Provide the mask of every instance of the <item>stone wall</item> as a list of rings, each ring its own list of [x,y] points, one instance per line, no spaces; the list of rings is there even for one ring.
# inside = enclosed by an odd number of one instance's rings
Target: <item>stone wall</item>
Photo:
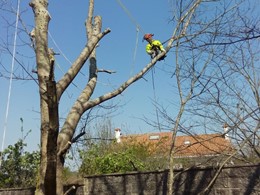
[[[0,189],[0,195],[34,195],[35,189],[34,187],[30,188],[25,188],[21,189],[23,188],[11,189]]]
[[[186,170],[175,170],[175,181],[173,185],[174,193],[176,195],[195,195],[199,194],[218,195],[260,195],[260,164],[256,165],[250,165],[225,167],[219,172],[217,167],[197,168]],[[93,176],[84,177],[84,185],[75,187],[77,188],[71,191],[68,195],[167,195],[168,175],[168,170],[163,171],[145,172],[136,172],[125,174],[116,174]],[[0,190],[0,195],[33,195],[34,189],[16,190]],[[217,178],[213,181],[217,173]],[[209,190],[205,190],[207,186]],[[212,186],[209,186],[212,181]]]
[[[173,185],[173,188],[176,195],[195,195],[199,194],[220,195],[260,195],[260,165],[253,165],[249,166],[241,166],[225,167],[219,172],[217,168],[212,167],[204,168],[197,168],[186,170],[175,170],[175,181]],[[165,171],[149,172],[142,173],[118,174],[85,177],[84,194],[87,195],[135,195],[167,195],[168,170]],[[218,176],[211,186],[205,191],[207,187],[218,172]]]

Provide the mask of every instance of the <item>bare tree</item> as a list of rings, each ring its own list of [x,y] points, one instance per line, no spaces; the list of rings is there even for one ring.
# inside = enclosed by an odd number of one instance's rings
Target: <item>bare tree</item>
[[[180,132],[193,136],[196,132],[219,132],[223,134],[236,135],[238,147],[232,157],[239,152],[245,154],[245,147],[248,146],[255,155],[259,158],[259,67],[259,61],[256,55],[259,51],[259,38],[260,32],[257,27],[259,23],[259,19],[254,21],[249,19],[254,13],[251,9],[248,13],[247,9],[254,8],[255,4],[248,4],[248,1],[243,0],[238,2],[236,1],[212,1],[212,4],[204,2],[196,1],[193,5],[192,1],[180,1],[175,3],[175,20],[179,21],[188,14],[190,17],[183,26],[188,23],[187,30],[183,33],[177,30],[180,39],[177,39],[175,48],[176,60],[174,70],[172,74],[175,80],[179,95],[178,106],[176,106],[176,99],[172,100],[178,113],[174,117],[171,110],[157,104],[162,121],[168,121],[164,125],[160,124],[160,128],[169,129],[173,131],[173,140],[170,156],[170,169],[168,194],[173,194],[174,169],[175,140],[177,133]],[[191,14],[191,11],[196,4],[201,2],[201,6],[196,9],[196,13]],[[230,129],[226,132],[223,131],[223,126],[226,121],[229,125]],[[156,127],[158,122],[148,122]],[[230,158],[229,156],[222,162],[227,163]]]
[[[169,46],[166,51],[159,55],[148,64],[137,74],[129,79],[115,90],[94,99],[89,100],[95,89],[99,70],[97,64],[95,48],[101,39],[110,32],[110,28],[101,32],[101,27],[102,21],[100,16],[95,16],[93,20],[94,0],[89,0],[89,9],[88,16],[86,20],[86,33],[88,41],[76,60],[64,76],[57,82],[54,80],[54,62],[55,64],[54,52],[48,46],[48,25],[51,19],[48,10],[48,0],[43,1],[33,0],[29,3],[33,10],[35,18],[35,26],[34,31],[36,59],[37,63],[37,71],[40,95],[41,113],[41,155],[40,178],[37,188],[36,194],[63,194],[62,173],[66,154],[71,146],[74,134],[79,121],[83,114],[88,110],[120,94],[133,83],[140,79],[150,69],[154,66],[157,60],[168,52],[174,39],[169,40]],[[77,75],[87,60],[89,58],[89,79],[85,87],[72,107],[60,131],[59,130],[59,125],[58,104],[61,96]]]
[[[240,37],[248,37],[248,39],[235,43],[225,48],[229,55],[224,53],[221,57],[221,64],[217,65],[219,69],[214,80],[212,78],[211,87],[208,91],[210,95],[207,99],[212,101],[207,107],[210,112],[205,116],[205,111],[200,111],[201,114],[215,122],[221,124],[226,124],[227,128],[227,133],[237,147],[241,158],[246,161],[257,162],[260,156],[259,149],[259,123],[260,117],[259,102],[259,84],[260,80],[259,75],[260,71],[259,66],[259,60],[257,56],[259,52],[259,42],[256,37],[259,37],[259,29],[254,29],[255,24],[250,25],[249,19],[241,28],[242,29],[250,28],[251,33],[245,32],[241,32]],[[242,148],[239,146],[246,141]],[[245,16],[242,20],[246,20]]]
[[[247,4],[249,1],[242,1],[231,9],[226,9],[226,16],[221,18],[222,22],[214,32],[210,33],[214,42],[205,43],[198,47],[213,46],[215,49],[211,51],[215,58],[211,62],[211,73],[204,76],[204,81],[208,78],[207,86],[201,82],[205,89],[205,93],[199,96],[191,103],[187,109],[193,116],[197,116],[196,120],[198,125],[198,118],[203,118],[203,122],[200,126],[204,125],[205,129],[210,129],[216,132],[226,133],[237,147],[239,153],[245,157],[244,160],[249,160],[249,155],[255,156],[255,160],[259,158],[259,143],[258,141],[259,135],[259,59],[257,55],[259,52],[259,41],[260,31],[258,27],[259,23],[259,17],[253,17],[255,4]],[[226,132],[223,131],[223,124],[227,127]],[[242,9],[248,5],[247,9]]]

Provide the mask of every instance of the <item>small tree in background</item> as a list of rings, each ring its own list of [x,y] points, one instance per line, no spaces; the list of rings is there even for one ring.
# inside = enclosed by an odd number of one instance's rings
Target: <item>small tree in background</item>
[[[28,152],[24,150],[27,145],[25,142],[26,137],[28,136],[31,131],[30,129],[24,136],[23,120],[24,119],[20,118],[21,124],[21,130],[22,138],[17,141],[14,145],[9,145],[0,155],[1,159],[0,160],[1,164],[0,165],[1,169],[0,170],[0,188],[4,188],[25,187],[31,187],[36,185],[37,178],[37,174],[39,169],[40,161],[40,152],[38,151]]]
[[[31,152],[25,152],[23,148],[27,146],[26,145],[22,139],[19,139],[14,145],[10,145],[5,149],[1,155],[2,165],[1,164],[0,175],[0,188],[26,187],[31,187],[36,185],[37,178],[37,174],[40,162],[40,153],[37,151]]]

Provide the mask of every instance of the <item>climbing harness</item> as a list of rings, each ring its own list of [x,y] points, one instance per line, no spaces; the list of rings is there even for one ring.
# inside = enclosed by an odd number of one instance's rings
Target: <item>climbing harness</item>
[[[160,46],[154,45],[152,45],[152,49],[154,52],[151,56],[152,60],[154,58],[162,52],[159,47]],[[165,54],[163,57],[162,55],[162,57],[157,60],[159,61],[164,60],[166,56]]]

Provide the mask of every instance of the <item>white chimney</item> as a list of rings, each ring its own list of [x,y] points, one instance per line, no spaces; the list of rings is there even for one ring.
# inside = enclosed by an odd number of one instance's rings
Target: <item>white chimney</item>
[[[225,135],[225,139],[228,140],[230,140],[228,133],[229,129],[229,127],[227,123],[226,122],[223,126],[224,131]]]
[[[115,128],[115,138],[117,143],[120,143],[121,142],[121,138],[120,140],[121,136],[121,129],[119,128]]]

